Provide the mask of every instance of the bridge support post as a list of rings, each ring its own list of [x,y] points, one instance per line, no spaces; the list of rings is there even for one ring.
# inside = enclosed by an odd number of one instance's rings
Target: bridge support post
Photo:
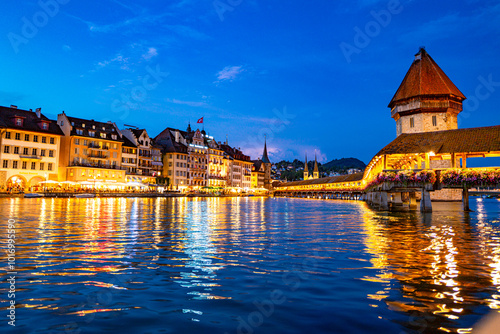
[[[467,187],[464,187],[463,192],[462,190],[463,204],[463,210],[466,212],[470,212],[469,199],[469,191]]]
[[[403,206],[402,195],[402,193],[398,192],[393,194],[393,209],[396,210],[401,210]]]
[[[422,190],[422,194],[420,204],[420,211],[423,212],[432,212],[432,205],[430,197],[430,193],[427,190],[423,189]]]
[[[380,192],[380,210],[387,210],[389,209],[388,200],[388,193],[386,192]]]
[[[417,209],[416,192],[409,192],[409,207],[410,211],[418,210]]]

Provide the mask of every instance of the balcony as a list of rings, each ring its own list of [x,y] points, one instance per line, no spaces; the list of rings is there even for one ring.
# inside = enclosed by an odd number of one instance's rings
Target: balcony
[[[88,156],[89,158],[94,159],[98,159],[105,160],[109,159],[109,154],[103,153],[90,153]]]
[[[89,149],[98,150],[109,150],[109,146],[101,146],[97,144],[91,143],[89,143],[88,147]]]
[[[79,167],[98,168],[108,169],[117,170],[126,170],[126,168],[124,167],[117,166],[113,165],[101,164],[102,163],[93,164],[87,163],[74,162],[70,163],[69,167]]]
[[[23,154],[19,154],[20,159],[23,160],[40,160],[43,158],[39,155],[35,155]]]

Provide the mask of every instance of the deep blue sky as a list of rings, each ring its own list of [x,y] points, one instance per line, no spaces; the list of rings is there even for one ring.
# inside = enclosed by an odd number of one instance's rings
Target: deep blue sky
[[[219,0],[217,10],[213,1],[107,0],[94,1],[58,0],[62,3],[47,16],[37,1],[2,1],[0,27],[0,106],[14,104],[26,109],[41,107],[44,114],[53,118],[64,109],[68,115],[144,127],[154,136],[167,126],[185,129],[189,120],[193,125],[199,117],[205,116],[205,130],[222,142],[228,134],[229,142],[254,158],[262,153],[263,133],[267,134],[271,160],[302,158],[306,151],[311,158],[317,149],[319,161],[354,156],[367,163],[375,153],[395,138],[395,125],[387,106],[403,78],[420,46],[425,46],[428,52],[467,97],[480,97],[478,105],[467,105],[459,121],[460,128],[500,124],[500,66],[500,3],[496,1],[462,1],[436,0],[402,1],[381,26],[372,15],[393,6],[394,1],[362,0],[329,1]],[[369,40],[355,42],[356,28],[364,31],[371,28]],[[481,78],[498,83],[476,94]],[[160,76],[159,84],[147,74],[158,69],[169,76]],[[346,58],[341,46],[348,44],[358,49]],[[34,22],[40,26],[36,32],[27,28]]]

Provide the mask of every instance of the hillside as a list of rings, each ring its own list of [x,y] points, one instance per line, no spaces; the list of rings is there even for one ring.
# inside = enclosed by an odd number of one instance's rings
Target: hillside
[[[335,159],[325,164],[323,164],[323,168],[326,170],[342,170],[354,168],[362,170],[366,167],[366,164],[360,160],[355,158],[342,158],[340,159]]]

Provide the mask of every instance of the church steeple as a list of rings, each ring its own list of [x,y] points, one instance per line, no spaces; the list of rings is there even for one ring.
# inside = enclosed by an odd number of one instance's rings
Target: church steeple
[[[191,126],[190,125],[190,121],[188,124],[187,131],[188,133],[192,132]]]
[[[426,51],[422,46],[416,56],[411,66],[394,96],[388,106],[391,110],[391,117],[396,121],[397,127],[397,136],[406,133],[419,133],[424,132],[457,129],[457,116],[462,110],[462,103],[466,98],[437,64]]]
[[[306,152],[305,157],[304,174],[303,179],[306,180],[309,178],[308,165],[307,158],[307,154]]]
[[[316,152],[315,154],[315,161],[313,173],[313,177],[314,179],[318,179],[319,177],[319,171],[317,161]]]
[[[267,149],[267,139],[265,139],[264,152],[263,150],[262,162],[265,163],[269,163],[269,164],[271,163],[268,156]]]

